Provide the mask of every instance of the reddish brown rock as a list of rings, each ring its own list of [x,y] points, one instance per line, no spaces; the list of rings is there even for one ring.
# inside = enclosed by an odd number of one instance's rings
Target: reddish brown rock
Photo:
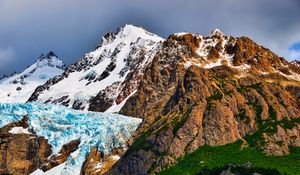
[[[0,130],[0,173],[5,173],[17,175],[24,175],[29,174],[39,168],[45,171],[50,169],[66,161],[69,155],[77,149],[80,142],[77,140],[72,141],[64,145],[63,146],[58,155],[53,155],[49,158],[52,153],[51,147],[48,143],[48,140],[42,137],[38,137],[35,133],[27,134],[23,133],[17,134],[12,134],[8,132],[14,127],[19,127],[28,128],[28,118],[24,117],[21,121],[14,122],[4,126]]]
[[[8,131],[14,127],[22,127],[27,128],[28,126],[27,122],[28,118],[24,117],[21,121],[11,123],[7,125],[0,129],[0,173],[4,173],[18,175],[24,175],[29,174],[37,169],[40,165],[51,153],[51,147],[48,143],[47,140],[34,134],[22,134],[24,133],[16,134],[12,134]]]
[[[102,175],[106,173],[119,159],[124,153],[125,150],[122,148],[116,148],[112,150],[109,154],[106,155],[102,152],[100,150],[99,152],[97,147],[93,147],[91,151],[87,157],[82,167],[81,171],[81,175]]]
[[[195,66],[183,67],[182,62],[196,56],[193,50],[191,36],[174,36],[169,37],[161,51],[157,53],[152,62],[147,68],[137,93],[129,99],[121,110],[122,114],[144,118],[142,125],[135,135],[133,144],[122,158],[113,167],[107,174],[154,174],[176,162],[176,159],[195,150],[204,144],[215,145],[223,145],[247,137],[249,144],[253,141],[257,147],[262,148],[265,153],[280,155],[289,153],[289,145],[298,144],[298,127],[295,122],[288,129],[281,126],[287,120],[300,118],[299,101],[299,83],[276,74],[265,76],[258,74],[259,71],[268,71],[272,68],[279,69],[281,64],[289,66],[287,62],[265,48],[256,44],[251,40],[244,37],[236,39],[236,43],[230,47],[225,45],[225,51],[236,54],[232,63],[237,66],[243,64],[247,64],[253,66],[246,76],[242,71],[224,65],[215,67],[211,69],[205,69]],[[261,123],[272,125],[276,123],[276,129],[259,133],[265,125]],[[258,137],[264,140],[248,139],[256,134],[262,134]],[[212,55],[219,56],[212,51]],[[177,48],[179,42],[182,46]]]
[[[61,149],[58,154],[55,154],[48,158],[44,160],[43,164],[40,165],[40,169],[43,169],[41,170],[46,171],[52,168],[65,162],[70,154],[76,150],[78,149],[78,145],[80,144],[80,140],[74,140],[70,142],[63,145]]]

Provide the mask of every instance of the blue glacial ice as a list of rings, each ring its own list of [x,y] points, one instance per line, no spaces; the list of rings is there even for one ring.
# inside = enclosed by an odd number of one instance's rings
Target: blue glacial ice
[[[126,141],[130,138],[133,131],[135,131],[141,122],[141,119],[123,116],[118,114],[89,112],[79,111],[67,108],[63,106],[37,103],[28,103],[24,104],[0,104],[0,128],[11,122],[21,120],[26,114],[28,117],[29,129],[34,131],[38,135],[47,138],[50,145],[52,146],[53,154],[57,154],[61,148],[63,144],[67,143],[78,138],[81,141],[78,150],[73,153],[69,156],[61,173],[62,174],[79,174],[80,170],[85,159],[92,147],[97,146],[99,150],[108,153],[114,148],[119,147],[126,147]]]

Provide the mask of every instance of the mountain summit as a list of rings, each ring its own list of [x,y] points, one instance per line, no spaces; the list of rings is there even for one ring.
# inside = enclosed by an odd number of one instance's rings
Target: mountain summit
[[[10,103],[22,102],[26,102],[37,86],[44,84],[47,80],[53,77],[62,73],[65,68],[65,65],[52,51],[47,54],[41,54],[37,61],[22,72],[18,74],[14,74],[13,76],[5,78],[0,80],[0,102],[5,103],[9,102]]]
[[[145,68],[151,61],[158,48],[159,44],[163,39],[141,28],[131,25],[126,25],[118,29],[116,33],[110,32],[103,36],[101,42],[95,50],[84,55],[84,57],[74,64],[70,65],[63,74],[50,80],[43,85],[37,88],[28,101],[33,101],[48,102],[60,104],[76,109],[80,109],[96,111],[104,111],[117,112],[122,106],[127,98],[133,94],[137,89],[139,82],[143,75]],[[66,88],[69,84],[73,84],[73,86]]]

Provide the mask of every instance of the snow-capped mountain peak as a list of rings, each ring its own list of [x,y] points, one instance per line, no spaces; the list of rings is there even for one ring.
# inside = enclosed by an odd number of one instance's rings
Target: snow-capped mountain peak
[[[52,78],[57,75],[61,74],[65,70],[65,65],[62,60],[59,59],[52,51],[47,54],[43,54],[39,57],[35,63],[28,67],[22,72],[18,74],[14,74],[13,76],[1,79],[0,84],[0,102],[14,102],[12,103],[18,102],[23,103],[21,102],[26,102],[37,86],[44,84],[48,79]]]
[[[126,24],[125,26],[120,28],[120,30],[117,35],[117,37],[123,38],[125,37],[132,40],[133,41],[140,37],[141,38],[155,40],[161,40],[161,38],[154,34],[145,30],[145,29],[130,24]]]
[[[28,101],[36,101],[58,103],[72,108],[99,111],[106,111],[109,107],[114,106],[115,108],[110,108],[109,111],[113,112],[117,111],[120,107],[119,105],[130,95],[134,93],[144,72],[145,68],[151,60],[156,52],[159,46],[164,39],[139,27],[128,24],[120,28],[115,32],[110,32],[105,34],[102,38],[102,42],[98,45],[94,51],[87,53],[84,57],[74,64],[70,65],[62,75],[48,82],[37,90]],[[70,82],[77,85],[66,89],[64,87],[69,86]]]
[[[34,65],[32,66],[41,67],[46,66],[59,68],[60,69],[64,69],[65,67],[65,65],[62,60],[61,60],[56,56],[58,55],[55,55],[53,51],[50,51],[49,53],[45,55],[46,54],[41,54],[39,58],[37,60],[36,65]]]
[[[147,31],[144,29],[140,27],[135,26],[131,24],[127,24],[122,27],[118,28],[116,32],[109,32],[102,36],[102,40],[100,44],[97,48],[101,47],[102,46],[107,45],[113,42],[115,42],[115,40],[131,41],[132,42],[136,41],[139,38],[147,39],[152,40],[160,41],[163,39],[152,33]]]

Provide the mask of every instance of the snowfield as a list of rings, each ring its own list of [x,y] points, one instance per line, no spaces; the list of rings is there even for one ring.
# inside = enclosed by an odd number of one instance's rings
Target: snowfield
[[[101,113],[78,111],[63,106],[37,103],[17,104],[0,104],[0,128],[9,123],[20,120],[27,114],[28,118],[29,129],[14,128],[9,132],[17,134],[30,131],[34,131],[38,136],[42,136],[49,140],[47,141],[52,147],[53,154],[57,154],[63,145],[73,140],[78,139],[81,141],[78,149],[70,155],[64,165],[60,165],[59,171],[61,175],[72,174],[79,174],[83,163],[85,159],[92,147],[97,146],[99,150],[104,152],[105,154],[110,152],[113,148],[120,147],[127,147],[126,142],[131,136],[132,132],[136,130],[142,120],[137,118],[127,117],[122,115],[109,113]],[[41,170],[37,170],[34,174],[41,174]]]
[[[50,54],[44,55],[42,54],[37,61],[37,62],[33,64],[23,71],[22,73],[16,74],[10,77],[0,80],[0,103],[25,103],[29,98],[34,91],[38,86],[43,84],[49,79],[54,77],[54,76],[62,74],[64,71],[65,66],[63,62],[52,52],[48,53]]]
[[[86,54],[85,57],[78,61],[77,65],[71,65],[71,67],[76,67],[76,71],[71,71],[66,78],[66,76],[62,76],[62,80],[54,84],[52,84],[40,93],[35,101],[44,102],[51,102],[57,104],[59,103],[72,108],[77,103],[82,103],[78,109],[88,110],[90,101],[90,99],[96,96],[99,92],[113,86],[112,90],[106,93],[106,97],[115,100],[122,91],[124,87],[122,84],[125,80],[128,74],[134,71],[138,74],[142,74],[145,68],[152,60],[159,44],[164,39],[141,28],[131,25],[125,25],[124,27],[119,29],[118,33],[114,34],[113,38],[107,39],[103,37],[102,42],[95,50]],[[117,111],[122,106],[115,104],[110,110]],[[134,86],[131,90],[130,94],[138,88]],[[132,84],[137,84],[136,80],[131,80]]]

